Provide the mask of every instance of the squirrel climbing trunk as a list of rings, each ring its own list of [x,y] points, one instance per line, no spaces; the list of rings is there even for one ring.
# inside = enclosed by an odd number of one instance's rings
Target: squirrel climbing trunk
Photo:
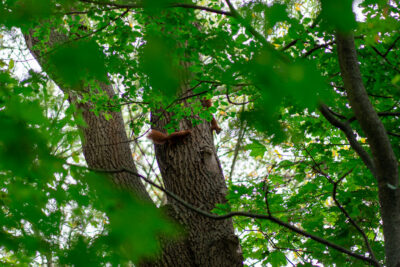
[[[212,116],[211,125],[211,130],[215,131],[218,135],[222,130],[219,126],[217,121],[214,116]],[[212,105],[212,100],[210,99],[203,98],[201,101],[203,107],[208,108],[210,108]]]

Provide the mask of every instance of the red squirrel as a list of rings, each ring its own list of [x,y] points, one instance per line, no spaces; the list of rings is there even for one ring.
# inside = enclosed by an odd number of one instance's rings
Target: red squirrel
[[[211,130],[215,130],[215,131],[218,135],[222,130],[219,126],[217,121],[216,120],[214,116],[212,116],[211,125]],[[211,99],[209,99],[203,98],[201,101],[203,107],[210,108],[212,106],[212,102]]]
[[[178,142],[183,138],[191,134],[191,130],[184,130],[172,133],[168,135],[159,131],[152,129],[150,133],[147,136],[148,139],[152,140],[153,143],[162,145],[166,143],[167,142],[170,144],[174,144]]]
[[[214,116],[212,117],[211,126],[211,130],[215,130],[215,131],[218,135],[222,130],[219,126],[217,121],[216,120]]]
[[[184,130],[172,133],[168,135],[157,130],[152,129],[150,133],[147,136],[148,139],[152,140],[153,143],[161,145],[165,144],[167,142],[170,144],[174,144],[178,142],[183,138],[191,134],[191,130]],[[217,121],[216,120],[213,115],[211,122],[211,130],[215,130],[218,135],[222,130],[219,126]],[[212,101],[209,99],[203,98],[201,101],[203,107],[204,107],[208,108],[212,106]]]

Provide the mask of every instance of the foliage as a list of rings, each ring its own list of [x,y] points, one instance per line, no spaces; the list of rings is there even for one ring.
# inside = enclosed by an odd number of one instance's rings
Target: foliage
[[[90,4],[85,1],[56,1],[2,0],[0,6],[4,34],[14,26],[26,31],[41,23],[42,27],[35,32],[42,50],[49,54],[53,70],[61,81],[79,91],[85,83],[107,82],[106,76],[118,86],[121,97],[110,99],[100,91],[82,92],[82,100],[94,103],[93,111],[97,114],[120,109],[131,103],[127,112],[135,118],[129,126],[136,135],[148,128],[147,112],[161,107],[175,114],[167,129],[172,132],[182,118],[189,118],[196,124],[216,113],[224,128],[229,128],[219,140],[218,147],[226,174],[233,173],[229,180],[228,204],[219,207],[215,212],[246,211],[262,214],[269,212],[279,219],[361,255],[368,255],[363,235],[351,224],[342,207],[357,224],[368,239],[377,259],[383,263],[384,250],[376,180],[349,144],[344,134],[326,121],[317,111],[318,103],[325,103],[350,123],[357,135],[357,141],[369,152],[368,143],[349,106],[340,76],[333,29],[355,31],[361,71],[366,89],[377,112],[397,112],[400,83],[398,36],[400,6],[392,1],[363,1],[360,5],[364,19],[356,22],[351,1],[314,1],[296,0],[274,1],[241,1],[233,4],[238,8],[223,16],[214,11],[229,10],[229,6],[215,0],[186,2],[214,10],[171,7],[171,3],[145,1],[140,8],[116,8],[115,1]],[[23,264],[35,261],[38,254],[50,261],[53,257],[62,264],[96,265],[136,261],[143,256],[150,256],[158,248],[154,237],[161,233],[173,233],[173,227],[152,207],[144,205],[127,194],[116,193],[103,177],[70,165],[71,159],[79,163],[80,151],[76,151],[78,134],[74,129],[81,121],[72,118],[76,108],[63,106],[66,99],[57,95],[45,75],[31,71],[29,77],[20,81],[12,77],[14,61],[3,60],[0,78],[0,130],[0,136],[1,214],[3,262]],[[343,266],[365,266],[364,262],[290,231],[271,221],[237,217],[234,224],[241,235],[241,244],[247,264],[282,266],[292,263],[302,267],[317,264]],[[397,115],[382,117],[396,155],[400,157]],[[196,97],[214,97],[214,106],[206,111],[195,98],[184,99],[179,84],[184,79]],[[54,26],[71,36],[72,42],[62,42],[53,50],[48,50],[49,30]],[[238,141],[239,157],[234,151],[235,139],[244,128],[244,138]],[[96,229],[95,234],[89,236],[90,229]],[[234,164],[242,168],[233,172]],[[101,195],[110,195],[106,201]]]
[[[2,212],[0,218],[2,228],[1,232],[2,264],[14,264],[23,265],[32,263],[49,262],[56,260],[63,264],[74,265],[97,266],[107,263],[119,263],[129,261],[137,261],[139,257],[151,257],[158,248],[157,236],[162,233],[171,236],[176,230],[154,207],[137,200],[128,193],[115,189],[103,175],[91,173],[84,169],[71,166],[66,159],[74,157],[74,152],[66,158],[61,157],[64,153],[56,150],[63,148],[68,152],[72,150],[78,136],[76,132],[68,129],[76,125],[71,116],[75,111],[72,106],[66,109],[61,106],[65,99],[49,94],[48,85],[41,75],[32,72],[30,77],[19,83],[7,71],[0,71],[0,94],[0,144],[1,206]],[[45,107],[50,117],[45,117]],[[41,260],[36,259],[38,255],[43,256]]]

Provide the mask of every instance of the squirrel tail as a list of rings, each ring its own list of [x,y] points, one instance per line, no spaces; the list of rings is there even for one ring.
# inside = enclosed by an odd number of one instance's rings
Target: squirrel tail
[[[181,141],[181,139],[185,137],[186,136],[191,134],[191,131],[189,130],[185,130],[172,133],[169,135],[153,129],[147,136],[148,139],[152,140],[153,143],[156,144],[162,145],[166,143],[167,141],[170,143],[177,143]]]
[[[148,133],[147,138],[151,140],[154,144],[161,144],[159,145],[165,144],[168,139],[166,134],[163,133],[159,131],[155,130],[151,130],[149,134]]]

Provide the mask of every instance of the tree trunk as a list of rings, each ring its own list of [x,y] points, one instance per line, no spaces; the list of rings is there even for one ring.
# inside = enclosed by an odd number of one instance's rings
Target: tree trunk
[[[227,190],[221,167],[213,143],[213,136],[208,122],[192,128],[188,122],[181,122],[183,129],[191,129],[192,133],[187,139],[180,143],[176,144],[156,146],[156,155],[166,189],[181,197],[193,205],[207,211],[213,210],[215,204],[225,202],[225,194]],[[143,262],[142,266],[242,266],[242,257],[238,239],[235,235],[232,220],[217,221],[202,216],[181,206],[169,198],[169,202],[165,208],[170,216],[182,225],[185,232],[181,240],[172,242],[161,239],[162,247],[162,253],[156,262]],[[102,116],[96,116],[90,111],[92,103],[81,104],[77,102],[78,96],[58,82],[61,90],[71,95],[70,102],[80,108],[87,126],[82,128],[84,138],[82,142],[84,155],[89,168],[106,169],[117,169],[123,167],[136,171],[124,125],[123,119],[120,112],[112,112],[112,119],[107,120]],[[127,173],[119,173],[112,176],[115,184],[123,188],[131,190],[141,198],[151,200],[144,186],[138,177]],[[27,45],[44,70],[57,82],[57,78],[49,72],[46,56],[33,48],[38,42],[31,30],[25,37]],[[67,41],[69,37],[52,30],[50,36],[48,46],[53,47],[58,43]],[[109,96],[113,96],[114,92],[111,85],[101,84],[102,89],[106,91]],[[156,123],[156,127],[161,130],[169,119],[168,117]]]
[[[59,86],[62,91],[69,94],[69,102],[75,105],[82,111],[82,115],[87,125],[86,127],[80,127],[84,137],[82,141],[83,153],[89,168],[100,169],[115,169],[123,167],[136,171],[136,167],[133,160],[131,151],[125,129],[124,123],[121,112],[112,112],[112,119],[107,120],[101,115],[97,116],[90,110],[93,105],[89,102],[84,104],[77,101],[79,96],[61,83],[49,71],[46,57],[39,51],[32,48],[40,41],[33,36],[33,30],[28,33],[24,35],[27,46],[38,61],[41,66],[48,74]],[[140,198],[151,202],[151,200],[140,178],[129,173],[125,172],[112,174],[113,182],[118,186],[132,191]],[[48,45],[54,48],[57,44],[68,41],[68,37],[51,29]],[[101,84],[101,88],[111,97],[115,94],[111,85]]]
[[[363,83],[359,68],[353,34],[337,34],[336,38],[338,54],[342,77],[349,101],[356,117],[362,129],[366,135],[370,146],[376,171],[376,178],[378,182],[379,198],[381,209],[381,215],[383,223],[383,230],[385,245],[386,263],[388,267],[400,267],[400,195],[398,169],[398,163],[384,126],[373,107],[369,99]]]
[[[179,142],[170,144],[155,145],[156,156],[166,189],[179,196],[184,200],[194,206],[206,211],[211,211],[217,203],[226,203],[225,195],[227,190],[223,174],[213,141],[213,134],[209,123],[205,123],[192,127],[190,121],[180,121],[181,130],[191,129],[191,135],[184,138]],[[172,199],[168,199],[168,204],[173,211],[173,217],[185,227],[187,234],[188,249],[194,253],[190,266],[242,266],[242,255],[238,239],[235,235],[231,218],[221,221],[207,218],[183,207]],[[163,112],[163,119],[153,116],[151,117],[156,129],[161,131],[168,122],[170,114]]]

